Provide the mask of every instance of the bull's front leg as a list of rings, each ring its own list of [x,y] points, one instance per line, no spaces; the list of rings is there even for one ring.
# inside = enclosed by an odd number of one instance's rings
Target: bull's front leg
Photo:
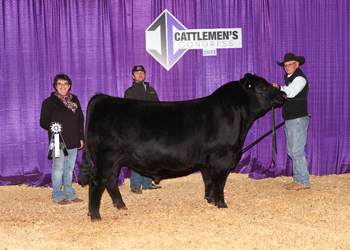
[[[227,208],[227,204],[225,203],[224,196],[224,189],[226,182],[227,177],[229,173],[229,171],[219,167],[217,168],[212,173],[211,180],[212,184],[212,188],[209,192],[209,197],[208,201],[212,202],[219,208]],[[216,170],[219,169],[219,171]]]
[[[216,160],[212,162],[214,167],[212,169],[211,178],[213,185],[212,189],[209,195],[209,199],[215,200],[214,201],[215,205],[219,208],[227,208],[227,204],[225,203],[224,196],[224,189],[228,175],[236,166],[240,159],[242,154],[240,153],[236,153],[234,154],[228,154],[227,156],[217,159]]]
[[[205,187],[205,193],[204,200],[205,198],[208,202],[209,203],[214,203],[214,201],[212,195],[209,194],[212,193],[213,186],[212,182],[210,169],[206,168],[201,168],[201,172]]]
[[[210,168],[203,168],[205,169],[201,169],[203,180],[205,184],[205,197],[204,197],[208,202],[209,203],[215,204],[218,208],[227,208],[227,206],[224,200],[224,188],[226,181],[227,175],[228,175],[227,171],[225,171],[221,173],[217,173],[217,171],[214,171]]]
[[[212,195],[215,205],[219,208],[227,208],[227,204],[225,203],[224,196],[224,188],[226,181],[227,175],[222,175],[224,176],[219,177],[215,180],[213,180],[214,183],[212,191]]]

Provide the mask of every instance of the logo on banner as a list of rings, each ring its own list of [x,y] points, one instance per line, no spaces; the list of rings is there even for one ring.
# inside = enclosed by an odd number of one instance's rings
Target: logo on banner
[[[146,49],[162,66],[168,70],[170,70],[175,64],[185,53],[188,49],[203,49],[203,56],[217,56],[217,49],[242,48],[242,33],[241,28],[215,29],[188,29],[182,24],[168,11],[164,10],[158,17],[146,30]]]

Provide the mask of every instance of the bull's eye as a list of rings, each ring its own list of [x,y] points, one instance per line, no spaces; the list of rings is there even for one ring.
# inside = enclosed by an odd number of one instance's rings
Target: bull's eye
[[[249,88],[251,88],[251,85],[249,85]]]

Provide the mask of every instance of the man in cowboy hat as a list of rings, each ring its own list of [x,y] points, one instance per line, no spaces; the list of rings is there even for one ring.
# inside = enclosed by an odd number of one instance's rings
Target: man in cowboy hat
[[[288,154],[291,158],[293,163],[293,175],[294,181],[291,183],[284,186],[287,190],[295,190],[310,189],[309,173],[308,168],[308,163],[306,157],[305,149],[307,137],[307,132],[309,124],[309,118],[307,106],[307,99],[309,87],[309,83],[306,77],[299,67],[305,63],[305,58],[301,56],[296,56],[292,53],[285,54],[283,62],[277,62],[278,65],[283,67],[286,73],[284,76],[285,81],[285,85],[281,86],[276,83],[273,83],[274,86],[286,93],[288,99],[282,107],[282,115],[285,121],[285,132],[287,144]]]

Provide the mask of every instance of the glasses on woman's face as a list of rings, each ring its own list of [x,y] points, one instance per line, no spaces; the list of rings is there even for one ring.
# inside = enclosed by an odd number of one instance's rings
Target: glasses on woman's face
[[[68,86],[68,81],[57,81],[57,86]]]
[[[293,63],[286,64],[285,63],[283,67],[286,68],[291,66],[295,64],[297,62],[293,62]]]

